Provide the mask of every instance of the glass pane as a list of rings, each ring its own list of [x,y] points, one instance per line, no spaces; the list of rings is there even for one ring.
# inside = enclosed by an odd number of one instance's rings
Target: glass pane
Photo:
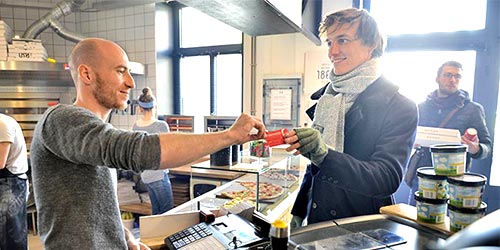
[[[216,105],[215,109],[216,115],[225,116],[238,116],[242,111],[242,54],[231,54],[229,55],[220,55],[216,57]]]
[[[385,53],[382,60],[384,71],[384,75],[394,83],[400,87],[400,93],[418,103],[425,101],[427,95],[439,87],[435,80],[437,75],[437,70],[444,62],[452,60],[460,62],[463,67],[463,77],[460,81],[459,88],[467,91],[472,99],[473,95],[476,51],[416,51],[412,52],[399,52]]]
[[[215,45],[238,44],[242,44],[242,32],[203,13],[195,9],[189,7],[181,8],[180,18],[181,34],[181,47],[186,48],[190,47],[211,46]]]
[[[413,1],[403,0],[371,0],[370,10],[372,14],[377,20],[381,27],[387,35],[410,34],[420,34],[434,32],[450,32],[462,30],[480,30],[485,28],[486,10],[486,0],[417,0]]]
[[[209,56],[198,56],[194,57],[187,57],[181,58],[180,63],[181,107],[181,114],[195,116],[194,123],[194,129],[195,133],[200,133],[204,132],[204,116],[210,115],[210,60]]]
[[[169,47],[171,47],[170,43],[171,39],[169,37],[173,33],[169,29],[170,25],[155,25],[155,41],[156,51],[165,51],[169,49]],[[155,14],[155,23],[159,23],[160,24],[164,23],[165,24],[169,23],[169,17],[166,11],[156,11]]]
[[[496,146],[498,147],[493,147],[492,162],[491,166],[490,181],[490,185],[493,186],[500,186],[500,168],[498,167],[492,167],[494,166],[498,166],[498,165],[500,161],[500,147]],[[498,114],[500,110],[500,94],[498,97],[497,109],[497,113],[495,121],[495,123],[494,142],[498,142],[500,139],[500,115]]]

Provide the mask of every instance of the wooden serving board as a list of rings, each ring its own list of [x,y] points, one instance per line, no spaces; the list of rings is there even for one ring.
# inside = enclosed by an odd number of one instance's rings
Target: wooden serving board
[[[388,206],[380,207],[380,214],[387,214],[407,219],[415,222],[423,226],[431,228],[442,232],[446,234],[451,234],[450,229],[449,231],[450,225],[450,221],[448,216],[445,217],[445,222],[440,224],[435,224],[422,222],[417,220],[417,211],[416,207],[402,203]]]

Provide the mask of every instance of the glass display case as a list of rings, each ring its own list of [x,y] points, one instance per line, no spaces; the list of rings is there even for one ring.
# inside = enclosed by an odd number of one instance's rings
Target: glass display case
[[[245,202],[255,207],[255,209],[264,215],[273,218],[278,218],[285,212],[287,212],[295,200],[296,193],[300,184],[300,179],[307,163],[305,158],[298,156],[294,156],[283,149],[277,148],[273,148],[271,156],[266,158],[250,157],[248,150],[244,150],[236,163],[222,166],[213,165],[210,161],[206,161],[192,165],[192,169],[201,169],[209,171],[229,171],[241,173],[243,175],[237,179],[219,186],[215,189],[204,194],[192,200],[183,206],[175,209],[171,212],[180,211],[188,211],[202,208],[215,209],[228,209],[240,202]]]

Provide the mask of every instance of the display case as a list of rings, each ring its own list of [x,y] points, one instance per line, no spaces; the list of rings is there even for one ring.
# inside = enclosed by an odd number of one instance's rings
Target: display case
[[[192,169],[212,171],[228,171],[241,173],[243,175],[237,179],[224,184],[168,212],[172,213],[190,211],[205,208],[213,210],[224,209],[229,209],[240,202],[244,202],[253,206],[262,214],[272,220],[280,218],[291,209],[300,185],[300,180],[308,160],[300,156],[295,156],[283,149],[273,148],[271,156],[267,158],[250,157],[247,150],[243,151],[237,163],[223,166],[217,166],[210,164],[210,160],[191,165]]]

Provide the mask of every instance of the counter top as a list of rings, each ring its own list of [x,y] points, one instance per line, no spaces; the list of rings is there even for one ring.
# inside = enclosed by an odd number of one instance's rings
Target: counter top
[[[211,157],[205,156],[191,163],[175,168],[169,169],[169,175],[177,175],[192,176],[208,178],[217,179],[232,180],[237,178],[243,175],[240,173],[225,171],[205,169],[199,169],[191,168],[192,165],[209,161]]]

